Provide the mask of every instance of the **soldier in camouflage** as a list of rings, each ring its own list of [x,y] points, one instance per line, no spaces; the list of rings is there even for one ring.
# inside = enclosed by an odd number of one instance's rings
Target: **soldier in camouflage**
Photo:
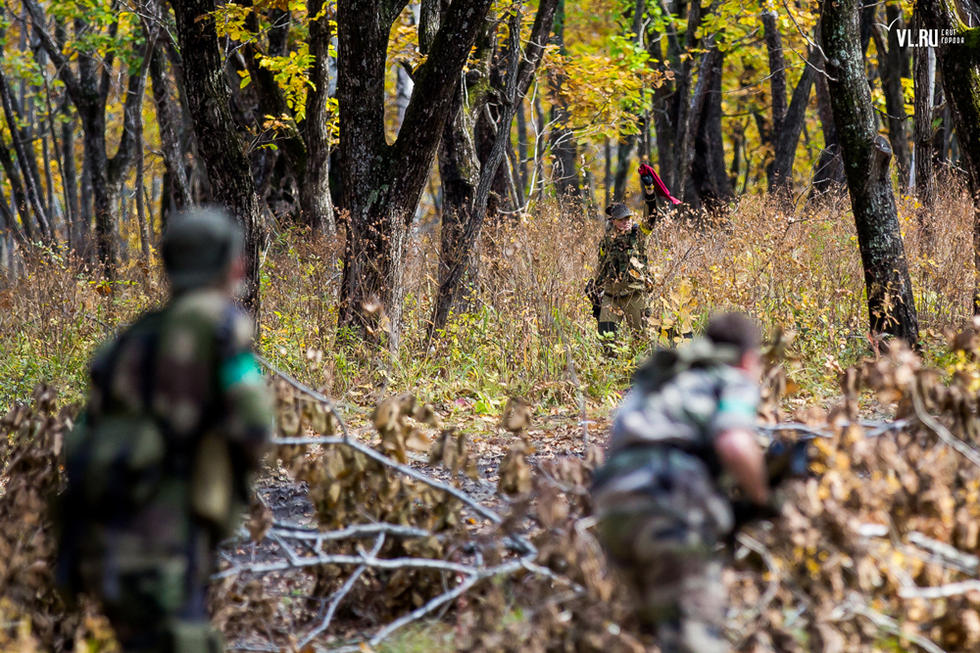
[[[98,596],[124,651],[203,653],[223,650],[219,635],[211,628],[205,606],[205,591],[216,543],[231,534],[248,492],[249,481],[272,431],[272,403],[251,348],[253,323],[236,305],[233,298],[243,277],[242,235],[238,226],[218,210],[196,209],[173,218],[163,238],[161,252],[173,293],[165,307],[148,313],[97,353],[91,367],[92,389],[83,418],[66,443],[68,486],[59,574],[68,587]]]
[[[754,436],[760,370],[757,327],[742,314],[728,313],[710,320],[705,336],[672,351],[659,351],[639,372],[615,418],[606,463],[596,472],[593,489],[598,519],[598,536],[612,563],[623,571],[636,592],[639,618],[655,630],[664,653],[719,653],[729,650],[723,634],[726,600],[716,545],[733,527],[732,504],[720,480],[727,472],[747,499],[763,507],[769,503],[769,491],[762,452]]]
[[[624,203],[612,203],[605,211],[612,224],[600,244],[597,274],[589,289],[597,310],[598,331],[600,335],[615,333],[620,322],[624,320],[635,331],[642,330],[646,319],[648,299],[647,260],[644,243],[645,235],[638,225],[633,222],[631,211]]]

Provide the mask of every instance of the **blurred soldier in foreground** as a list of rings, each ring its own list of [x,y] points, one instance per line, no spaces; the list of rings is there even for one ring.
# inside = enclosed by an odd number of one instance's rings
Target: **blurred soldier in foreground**
[[[703,337],[672,351],[660,350],[641,368],[614,421],[606,462],[595,474],[593,489],[598,519],[598,535],[612,563],[623,570],[637,592],[638,615],[645,624],[654,628],[664,653],[715,653],[729,650],[723,634],[726,598],[716,546],[733,527],[732,502],[718,484],[723,471],[729,473],[746,499],[768,513],[769,491],[763,454],[753,435],[759,392],[759,333],[755,324],[742,314],[730,313],[712,318]]]
[[[644,234],[638,225],[632,221],[632,212],[625,204],[617,202],[610,205],[605,211],[611,224],[599,246],[597,272],[595,279],[589,282],[587,293],[593,304],[593,312],[598,322],[599,335],[615,333],[620,322],[624,319],[633,330],[640,331],[644,326],[648,301],[647,260],[644,243]]]
[[[239,510],[247,501],[249,475],[256,469],[272,427],[272,403],[251,349],[252,323],[232,299],[243,277],[242,235],[238,226],[216,209],[195,209],[173,218],[163,239],[161,252],[173,294],[164,308],[149,312],[97,352],[91,365],[91,391],[84,415],[66,443],[68,486],[63,499],[59,577],[70,590],[89,592],[98,597],[124,651],[197,653],[222,651],[220,636],[210,626],[205,605],[205,591],[216,543],[233,533]]]

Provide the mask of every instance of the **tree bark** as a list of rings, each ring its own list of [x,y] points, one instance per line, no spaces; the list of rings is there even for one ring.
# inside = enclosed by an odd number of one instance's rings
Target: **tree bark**
[[[499,173],[509,145],[510,127],[528,89],[540,62],[553,24],[559,0],[541,0],[526,48],[523,53],[520,44],[520,21],[522,5],[517,5],[511,19],[507,50],[500,58],[508,63],[503,85],[498,94],[500,114],[494,127],[492,144],[481,162],[469,140],[471,132],[466,125],[467,107],[461,107],[444,132],[440,163],[446,200],[442,228],[439,273],[439,286],[429,335],[444,327],[450,313],[463,297],[463,282],[473,266],[473,252],[485,218],[489,193]],[[457,89],[457,101],[462,102],[461,89]],[[478,96],[472,95],[474,102],[483,102]]]
[[[164,190],[166,194],[164,201],[168,204],[166,212],[183,210],[194,202],[186,164],[185,152],[180,135],[182,128],[181,107],[172,100],[172,92],[166,76],[165,55],[163,48],[156,48],[151,56],[149,69],[152,86],[152,93],[157,119],[163,161],[168,180]]]
[[[711,64],[710,79],[706,86],[704,105],[699,116],[694,145],[694,155],[691,171],[691,178],[698,201],[713,210],[721,210],[733,196],[725,164],[721,119],[722,115],[722,71],[724,56],[719,51],[718,55],[708,58]]]
[[[253,185],[250,167],[241,142],[234,128],[229,105],[229,93],[223,73],[223,60],[219,51],[213,16],[214,0],[172,0],[180,48],[183,53],[194,53],[182,58],[182,72],[187,101],[201,155],[206,169],[213,200],[224,206],[241,225],[245,234],[246,289],[243,299],[244,304],[257,317],[260,311],[259,278],[259,256],[263,235],[259,201]]]
[[[329,49],[331,37],[330,18],[324,11],[324,0],[308,0],[308,15],[318,19],[310,22],[309,29],[310,54],[315,58],[309,74],[312,87],[308,90],[306,102],[306,117],[302,128],[306,149],[304,179],[300,189],[300,199],[304,220],[314,231],[331,235],[337,231],[330,185],[330,149],[333,136],[330,132],[327,102],[330,90]]]
[[[814,78],[814,71],[812,65],[806,64],[788,105],[787,102],[786,65],[782,40],[776,22],[776,13],[772,11],[764,11],[761,17],[764,27],[770,68],[771,112],[771,143],[774,154],[773,160],[766,168],[769,192],[789,189],[792,182],[792,169],[799,137],[804,123],[806,111]],[[812,50],[807,57],[812,61],[814,53]]]
[[[963,160],[968,171],[974,206],[974,229],[973,233],[975,276],[973,304],[974,314],[980,314],[980,27],[967,28],[957,13],[955,5],[949,0],[920,0],[923,22],[927,28],[942,30],[947,34],[951,32],[963,38],[964,44],[939,43],[937,54],[943,77],[943,85],[948,105],[950,106]]]
[[[864,58],[859,47],[858,0],[822,0],[822,33],[823,47],[827,57],[831,105],[840,141],[864,271],[868,300],[870,329],[872,333],[885,333],[901,338],[915,348],[918,340],[917,317],[888,169],[891,150],[886,140],[877,133],[875,116],[865,70]]]
[[[445,123],[461,71],[491,4],[490,0],[454,1],[447,9],[433,38],[428,59],[416,70],[414,94],[406,110],[403,125],[394,144],[387,144],[384,127],[384,90],[386,53],[391,25],[405,4],[405,0],[338,0],[338,100],[340,112],[339,172],[341,189],[341,207],[349,213],[349,223],[341,288],[338,327],[362,335],[380,336],[379,331],[388,330],[390,348],[398,348],[402,305],[402,262],[408,229],[433,160],[442,130],[430,128]]]
[[[824,141],[824,147],[820,154],[813,176],[813,188],[815,192],[822,193],[842,187],[846,182],[840,150],[840,145],[831,107],[830,93],[826,71],[827,63],[820,48],[815,50],[812,61],[819,71],[815,76],[815,92]],[[819,22],[816,31],[816,42],[822,42],[822,30]]]
[[[914,184],[916,194],[925,209],[931,208],[935,200],[935,183],[933,165],[935,131],[933,127],[933,99],[935,95],[936,71],[936,56],[933,48],[917,48],[915,52],[914,81],[915,108],[914,121]],[[921,24],[921,9],[917,6],[914,25]]]
[[[701,203],[700,190],[693,177],[693,165],[696,153],[696,141],[706,102],[716,74],[720,74],[720,65],[723,55],[714,43],[707,44],[708,50],[701,60],[698,75],[698,79],[693,92],[689,99],[683,98],[686,109],[683,113],[685,117],[678,148],[679,168],[679,179],[683,180],[681,197],[690,207],[697,208]]]
[[[872,33],[878,52],[877,68],[885,98],[887,116],[885,121],[888,126],[889,141],[896,161],[900,188],[907,188],[909,179],[910,157],[907,132],[905,125],[907,118],[905,111],[904,92],[901,79],[909,76],[907,51],[899,46],[897,38],[898,30],[904,27],[901,7],[891,1],[886,7],[886,22],[890,27],[885,34],[885,27],[879,23],[872,25]]]
[[[577,146],[573,132],[568,126],[569,118],[568,105],[563,96],[565,81],[564,72],[558,71],[550,76],[549,83],[552,99],[552,108],[550,120],[552,124],[549,141],[554,161],[552,182],[559,197],[566,195],[576,198],[580,197],[581,183],[577,168]],[[564,32],[565,10],[565,0],[559,0],[554,23],[553,38],[561,53],[565,55]]]
[[[794,90],[792,98],[782,123],[781,131],[776,135],[774,160],[771,170],[771,185],[770,190],[777,188],[790,188],[792,181],[792,173],[797,147],[805,122],[807,107],[809,103],[810,91],[817,73],[811,65],[806,65]],[[814,53],[812,49],[808,55],[811,59]]]

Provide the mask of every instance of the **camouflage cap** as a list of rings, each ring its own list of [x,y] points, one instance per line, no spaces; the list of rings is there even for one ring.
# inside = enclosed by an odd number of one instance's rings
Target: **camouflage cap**
[[[172,218],[163,236],[161,250],[164,265],[173,289],[179,291],[208,285],[220,280],[227,271],[232,261],[242,252],[243,236],[241,228],[222,209],[199,207],[184,211]]]
[[[610,220],[614,220],[631,217],[632,213],[628,206],[621,202],[614,202],[607,207],[605,211],[606,214]]]

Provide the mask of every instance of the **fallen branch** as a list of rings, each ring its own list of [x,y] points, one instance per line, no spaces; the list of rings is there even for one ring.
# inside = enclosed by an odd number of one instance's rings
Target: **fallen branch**
[[[367,564],[357,567],[340,588],[334,595],[330,603],[323,619],[319,625],[308,633],[306,637],[299,643],[298,648],[301,650],[315,638],[322,633],[327,630],[340,603],[350,591],[355,583],[367,568]],[[380,551],[385,541],[385,534],[382,532],[377,538],[375,544],[368,557],[375,558]]]
[[[266,359],[260,355],[256,355],[256,359],[271,372],[278,376],[299,391],[324,404],[337,420],[345,441],[350,439],[349,433],[346,423],[338,410],[332,400],[322,394],[303,384],[279,369]]]
[[[314,529],[290,530],[279,528],[273,528],[270,533],[286,539],[301,540],[328,541],[357,538],[369,538],[381,534],[402,537],[423,538],[433,535],[430,531],[414,527],[387,523],[378,523],[376,524],[359,524],[332,531],[318,531]]]
[[[261,574],[322,565],[365,565],[376,568],[384,569],[425,568],[449,571],[467,575],[475,573],[479,570],[472,566],[437,559],[409,557],[393,558],[379,558],[365,554],[359,555],[328,554],[270,563],[253,563],[234,566],[212,575],[212,581],[242,573]]]
[[[852,605],[851,609],[853,613],[863,616],[880,629],[907,640],[913,643],[929,653],[946,653],[946,651],[925,637],[903,631],[898,622],[891,618],[864,605]]]
[[[952,597],[976,591],[980,591],[980,580],[976,579],[969,580],[933,587],[919,587],[901,588],[899,591],[899,597],[906,599],[939,599]]]
[[[272,445],[341,445],[348,446],[384,465],[392,468],[413,479],[440,490],[459,500],[493,523],[498,524],[503,523],[503,518],[498,514],[477,501],[465,493],[447,484],[400,463],[355,440],[348,440],[342,437],[328,436],[307,438],[298,437],[280,438],[273,438]]]
[[[976,575],[980,567],[980,560],[977,556],[959,550],[947,544],[929,537],[917,531],[913,531],[908,534],[908,539],[910,543],[933,554],[950,565],[964,572]]]
[[[975,465],[980,466],[980,453],[965,442],[956,437],[941,423],[927,412],[917,389],[913,386],[912,393],[913,406],[918,420],[941,440]]]

